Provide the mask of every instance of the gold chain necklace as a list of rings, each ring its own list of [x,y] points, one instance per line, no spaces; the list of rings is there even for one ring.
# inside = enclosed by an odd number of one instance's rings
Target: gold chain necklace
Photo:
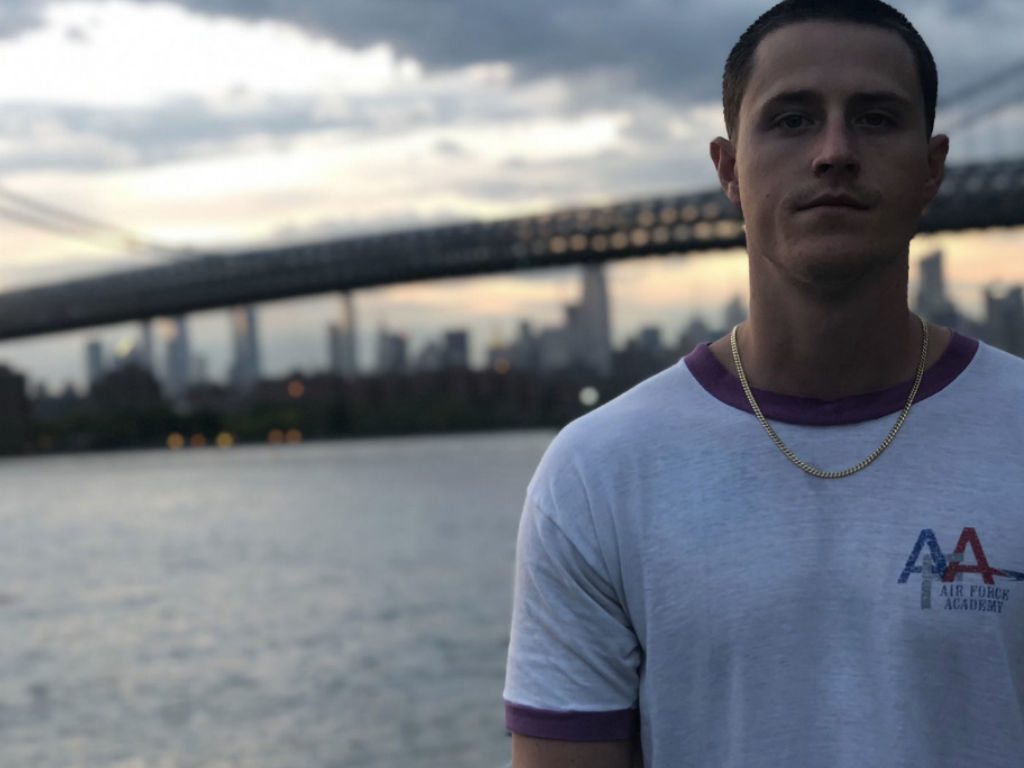
[[[733,328],[730,339],[733,358],[740,382],[755,416],[779,449],[791,462],[808,474],[821,479],[837,479],[847,477],[867,467],[887,449],[900,430],[910,411],[923,377],[928,351],[928,328],[925,320],[921,319],[923,337],[920,361],[916,373],[916,377],[907,401],[898,419],[886,437],[873,453],[856,465],[842,471],[823,471],[800,460],[785,444],[765,418],[755,399],[746,377],[740,358],[737,341],[737,326]]]

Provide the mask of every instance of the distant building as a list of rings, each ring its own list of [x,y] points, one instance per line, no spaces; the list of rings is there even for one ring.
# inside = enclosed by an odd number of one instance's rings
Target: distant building
[[[150,373],[155,375],[153,352],[153,343],[152,320],[147,318],[141,321],[142,330],[138,361],[143,368]]]
[[[189,369],[189,388],[196,385],[205,385],[208,381],[208,365],[205,356],[197,355],[191,355]]]
[[[694,316],[691,321],[681,334],[679,342],[679,350],[682,355],[688,354],[699,344],[712,341],[720,335],[716,329],[712,329],[700,316]]]
[[[29,415],[29,403],[25,389],[25,377],[0,364],[0,452],[9,454],[23,452],[28,435]]]
[[[614,356],[616,373],[624,375],[633,379],[647,377],[667,366],[671,362],[669,352],[662,343],[661,332],[659,328],[652,326],[646,326],[626,342],[624,348],[617,352]]]
[[[543,373],[550,373],[562,370],[570,366],[572,361],[570,339],[570,330],[566,327],[560,328],[547,328],[540,333],[537,339],[538,363],[538,370]]]
[[[231,321],[233,337],[233,361],[230,369],[229,380],[232,387],[240,392],[250,392],[260,379],[261,372],[256,311],[254,305],[236,306],[231,311]]]
[[[350,293],[343,293],[341,299],[341,318],[339,323],[330,325],[328,331],[328,347],[329,371],[336,376],[351,377],[357,376],[355,317],[352,299]]]
[[[186,316],[182,315],[174,318],[173,334],[167,346],[166,383],[166,390],[169,397],[178,402],[183,402],[190,383],[190,367],[191,361]]]
[[[468,332],[463,330],[456,330],[445,333],[442,351],[442,368],[450,370],[454,369],[466,371],[469,367],[469,339]]]
[[[1016,286],[1007,291],[1003,296],[999,296],[990,288],[985,290],[986,310],[986,318],[982,327],[984,340],[989,343],[1012,354],[1024,357],[1024,288]]]
[[[959,326],[958,313],[946,293],[943,270],[942,252],[938,251],[922,259],[919,264],[919,281],[916,305],[916,311],[926,319],[938,325],[954,328]]]
[[[729,331],[737,325],[743,323],[747,318],[748,314],[748,310],[740,296],[734,296],[726,306],[724,314],[724,328]]]
[[[637,348],[648,354],[655,355],[662,355],[663,349],[661,338],[661,331],[658,327],[652,326],[648,326],[641,329],[634,339]]]
[[[609,306],[603,268],[603,264],[586,264],[583,268],[583,294],[573,332],[575,360],[602,376],[610,374],[612,356],[611,352]]]
[[[540,367],[539,339],[533,332],[528,322],[522,321],[519,328],[519,336],[509,345],[496,344],[488,352],[488,368],[494,370],[505,372],[512,370],[530,372],[537,372]]]
[[[435,341],[431,341],[427,343],[416,357],[415,370],[421,372],[431,372],[441,370],[444,366],[444,354],[445,350],[441,344]]]
[[[94,385],[96,381],[102,378],[106,373],[104,361],[104,356],[102,343],[98,340],[89,341],[86,347],[86,363],[88,383],[90,387]]]
[[[159,385],[151,373],[136,365],[130,364],[109,373],[92,387],[89,398],[95,408],[105,412],[114,413],[126,411],[143,410],[159,407],[162,403]]]
[[[378,334],[377,359],[377,371],[382,374],[404,373],[407,368],[407,341],[403,335],[392,333],[381,327]]]

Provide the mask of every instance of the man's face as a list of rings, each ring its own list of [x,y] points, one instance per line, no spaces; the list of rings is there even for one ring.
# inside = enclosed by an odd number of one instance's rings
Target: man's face
[[[948,142],[944,136],[927,139],[923,100],[913,53],[895,32],[865,25],[829,22],[803,22],[774,31],[760,42],[741,106],[734,144],[718,138],[711,148],[725,191],[743,211],[751,260],[765,259],[799,282],[843,285],[905,256],[908,244],[915,232],[922,209],[938,192]]]

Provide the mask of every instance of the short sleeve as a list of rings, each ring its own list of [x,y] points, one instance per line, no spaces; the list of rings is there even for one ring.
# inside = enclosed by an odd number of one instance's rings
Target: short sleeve
[[[587,509],[558,509],[561,524],[534,498],[528,497],[521,519],[517,541],[513,615],[504,695],[507,727],[513,732],[534,737],[581,741],[629,740],[637,734],[638,671],[643,653],[621,600],[613,586],[618,581],[605,571]],[[583,498],[577,497],[572,502],[582,506]]]

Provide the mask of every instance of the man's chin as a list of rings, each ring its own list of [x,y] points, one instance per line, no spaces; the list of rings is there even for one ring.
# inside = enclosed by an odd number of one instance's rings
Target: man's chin
[[[906,269],[899,257],[883,254],[876,250],[867,251],[861,248],[848,250],[834,248],[830,250],[816,250],[814,254],[794,259],[793,265],[802,282],[830,296],[840,295],[856,291],[871,281],[879,279],[895,267],[902,267],[904,274]]]

